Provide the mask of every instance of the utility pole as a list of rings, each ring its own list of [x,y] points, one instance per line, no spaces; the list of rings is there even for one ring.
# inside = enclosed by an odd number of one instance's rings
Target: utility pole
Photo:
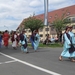
[[[48,0],[44,0],[44,25],[48,25]]]
[[[44,0],[44,25],[47,25],[47,30],[48,28],[48,0]],[[47,31],[47,36],[48,34],[48,29]]]

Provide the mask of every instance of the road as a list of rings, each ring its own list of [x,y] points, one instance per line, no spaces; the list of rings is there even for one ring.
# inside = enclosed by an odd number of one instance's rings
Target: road
[[[35,51],[31,48],[28,48],[29,53],[28,54],[24,53],[21,52],[20,47],[17,48],[17,50],[14,50],[10,45],[8,49],[7,49],[3,47],[0,49],[0,75],[74,75],[75,73],[75,63],[70,61],[68,58],[63,58],[63,61],[59,61],[58,58],[60,55],[62,51],[62,48],[38,48],[38,51],[37,52],[33,52]]]

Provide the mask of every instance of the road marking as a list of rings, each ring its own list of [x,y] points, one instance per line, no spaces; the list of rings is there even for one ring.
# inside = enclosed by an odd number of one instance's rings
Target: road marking
[[[0,62],[0,64],[10,63],[15,62],[16,62],[16,60],[12,60],[12,61]]]
[[[12,59],[21,63],[29,66],[42,71],[52,75],[62,75],[55,72],[45,69],[35,65],[29,63],[18,59],[8,55],[1,52],[0,53],[1,54],[7,57]]]

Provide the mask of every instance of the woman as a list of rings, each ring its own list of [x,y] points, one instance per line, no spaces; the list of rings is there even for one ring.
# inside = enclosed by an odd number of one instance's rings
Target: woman
[[[11,38],[13,50],[14,48],[16,51],[17,47],[17,37],[16,32],[15,30],[12,34],[12,38]]]
[[[63,50],[60,57],[59,58],[60,62],[62,59],[62,57],[71,58],[71,61],[75,62],[74,58],[72,58],[71,53],[69,51],[71,47],[71,39],[70,41],[71,37],[69,34],[70,28],[68,27],[66,27],[65,33],[63,34],[63,38],[64,42],[63,40],[64,45],[63,46]]]
[[[25,31],[22,31],[21,35],[20,33],[20,38],[21,50],[22,52],[29,53],[27,49],[27,38],[25,34]]]
[[[9,34],[7,30],[6,30],[3,35],[3,39],[4,45],[7,49],[8,48],[10,35]]]
[[[70,56],[71,60],[73,58],[75,58],[75,35],[72,31],[73,27],[71,26],[69,26],[70,30],[69,29],[69,34],[71,38],[71,47],[69,51],[70,52]]]
[[[34,41],[34,50],[36,51],[38,48],[40,40],[40,37],[38,33],[38,30],[35,30],[35,34]]]

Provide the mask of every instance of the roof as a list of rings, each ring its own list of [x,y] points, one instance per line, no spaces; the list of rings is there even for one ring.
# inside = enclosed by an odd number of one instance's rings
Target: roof
[[[55,19],[56,18],[61,18],[63,15],[64,13],[66,18],[67,17],[70,16],[75,15],[75,5],[73,5],[68,7],[67,7],[56,10],[49,12],[48,13],[48,22],[52,23]],[[44,20],[44,14],[40,14],[40,15],[35,16],[36,18]]]
[[[57,18],[59,18],[60,19],[65,12],[65,17],[71,16],[75,15],[75,5],[71,5],[73,6],[70,6],[56,10],[49,12],[48,13],[48,22],[51,23]],[[44,14],[41,14],[33,16],[36,17],[38,19],[40,19],[44,21]],[[18,28],[22,25],[25,19],[21,22],[21,23]]]

